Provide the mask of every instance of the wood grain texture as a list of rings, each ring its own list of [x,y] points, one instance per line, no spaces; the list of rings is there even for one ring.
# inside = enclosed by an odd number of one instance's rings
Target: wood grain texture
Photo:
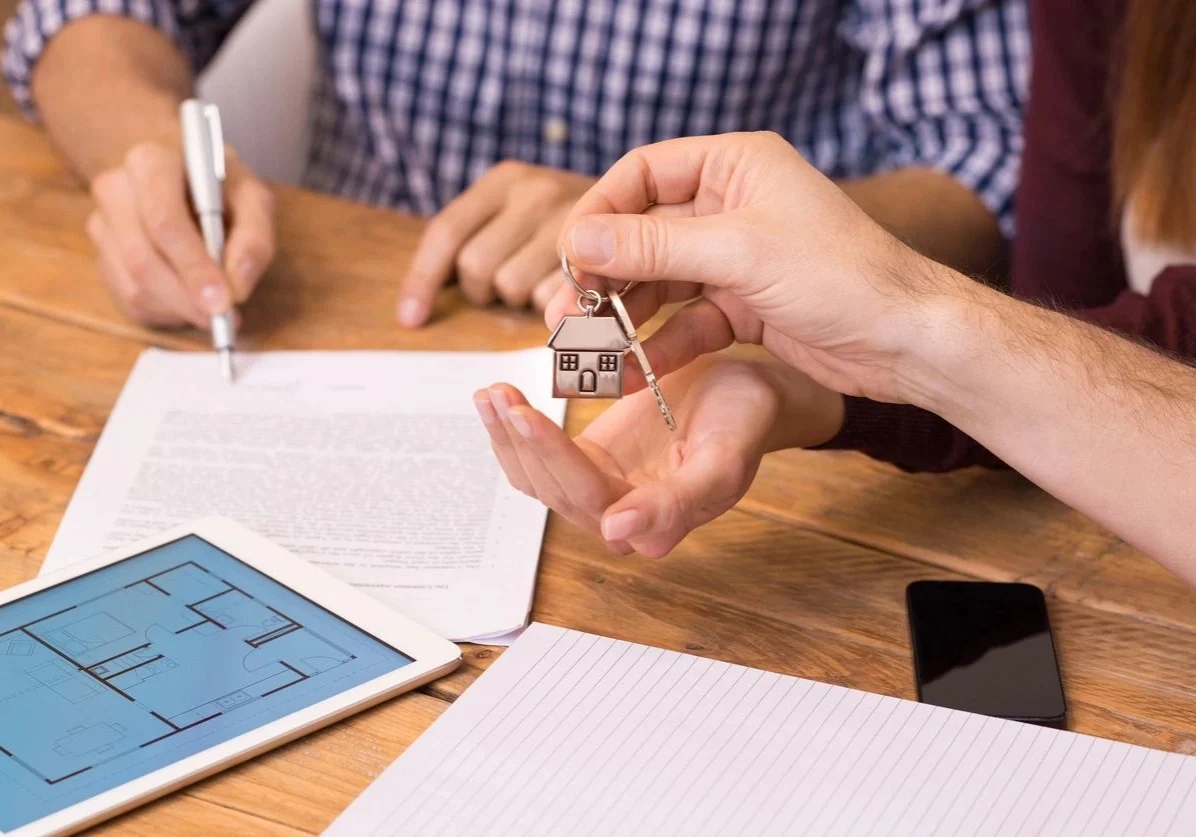
[[[1037,584],[1056,597],[1165,624],[1196,628],[1196,593],[1183,582],[1081,514],[1056,501],[1013,472],[972,469],[945,475],[903,473],[858,454],[791,451],[768,456],[748,497],[741,503],[743,510],[793,525],[811,527],[858,544],[906,556],[935,567],[993,580],[1022,580]]]
[[[764,516],[733,512],[691,537],[675,554],[662,561],[611,558],[595,538],[555,519],[548,530],[534,615],[548,621],[738,662],[905,697],[913,697],[903,602],[904,585],[923,576],[964,577],[914,560],[902,558]],[[20,378],[12,361],[0,365],[0,382],[20,379],[18,406],[24,427],[36,427],[35,435],[14,437],[14,456],[0,461],[0,498],[23,520],[0,535],[5,554],[21,558],[19,576],[29,577],[47,546],[97,432],[141,346],[133,342],[0,308],[0,327],[19,337],[36,374]],[[1196,635],[1056,600],[1052,612],[1060,633],[1060,651],[1077,728],[1113,737],[1121,727],[1146,730],[1140,742],[1165,740],[1177,748],[1196,738],[1184,695],[1196,690],[1196,679],[1183,663],[1196,649]],[[495,656],[490,650],[471,645],[464,670],[427,688],[428,694],[451,701]],[[14,565],[6,562],[2,579],[15,583]],[[587,410],[578,410],[571,423],[585,423]],[[73,360],[81,355],[90,359],[86,367]],[[60,393],[74,393],[69,404]]]
[[[1185,752],[1196,752],[1196,672],[1196,597],[1173,576],[1013,474],[973,470],[945,476],[911,476],[854,455],[791,451],[767,457],[755,486],[739,508],[691,536],[674,554],[660,561],[610,557],[594,537],[551,517],[541,563],[534,616],[546,622],[907,698],[914,695],[904,608],[903,587],[917,577],[1024,579],[1048,591],[1074,730]],[[145,347],[203,348],[207,337],[194,331],[150,332],[127,323],[112,305],[98,280],[82,224],[92,204],[34,130],[0,116],[0,404],[0,588],[34,576],[100,430],[138,353]],[[404,332],[393,324],[393,294],[422,227],[418,220],[294,190],[279,190],[280,257],[244,314],[246,342],[255,348],[499,349],[538,345],[546,334],[535,314],[470,309],[454,289],[441,294],[436,322],[420,332]],[[456,698],[502,651],[466,645],[467,664],[452,676],[120,818],[101,834],[317,833]],[[571,406],[567,428],[578,433],[605,406],[590,401]]]

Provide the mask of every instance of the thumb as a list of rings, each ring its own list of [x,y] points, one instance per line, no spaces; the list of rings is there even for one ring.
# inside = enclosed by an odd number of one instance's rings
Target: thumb
[[[587,273],[621,281],[670,281],[697,282],[722,287],[734,286],[736,254],[741,252],[733,226],[728,224],[725,216],[671,218],[658,215],[597,214],[582,217],[565,232],[565,251],[573,266]]]

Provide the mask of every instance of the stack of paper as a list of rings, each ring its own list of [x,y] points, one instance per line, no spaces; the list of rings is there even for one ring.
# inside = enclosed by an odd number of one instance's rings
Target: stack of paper
[[[915,703],[537,624],[532,626],[326,833],[332,837],[486,835],[753,835],[881,835],[901,837],[1023,835],[1143,836],[1196,834],[1196,758]]]
[[[551,358],[546,349],[504,353],[278,352],[238,356],[238,381],[232,386],[220,378],[213,356],[148,350],[141,356],[120,397],[68,509],[43,568],[43,573],[169,527],[208,515],[227,515],[367,591],[452,640],[487,639],[521,628],[528,618],[546,515],[542,505],[509,487],[496,463],[471,400],[474,390],[502,380],[519,387],[536,407],[560,422],[565,402],[551,399]]]

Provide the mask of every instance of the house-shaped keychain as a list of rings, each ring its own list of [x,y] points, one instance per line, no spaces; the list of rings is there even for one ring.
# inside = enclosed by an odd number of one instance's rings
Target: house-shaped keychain
[[[562,319],[547,344],[554,352],[553,396],[559,398],[589,397],[594,398],[621,398],[623,389],[624,356],[630,345],[630,340],[614,317],[575,316]]]

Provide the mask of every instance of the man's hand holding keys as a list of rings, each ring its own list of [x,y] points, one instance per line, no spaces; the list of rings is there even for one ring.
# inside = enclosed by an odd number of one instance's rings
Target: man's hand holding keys
[[[910,349],[939,323],[950,322],[934,307],[940,290],[968,283],[900,245],[777,135],[760,133],[674,140],[635,150],[615,165],[577,204],[564,224],[561,243],[583,286],[642,282],[626,299],[633,320],[642,323],[667,303],[685,303],[642,345],[671,400],[678,389],[680,431],[676,439],[652,431],[643,392],[614,405],[574,442],[506,387],[475,396],[499,458],[512,482],[576,523],[601,534],[613,550],[662,556],[697,526],[724,512],[744,494],[764,452],[782,447],[808,447],[830,440],[843,424],[843,392],[894,401],[911,401]],[[694,360],[735,342],[760,344],[784,364],[781,371],[766,364]],[[545,318],[550,329],[576,307],[576,290],[566,287],[549,304]]]
[[[873,222],[840,189],[801,158],[785,140],[772,133],[753,133],[673,140],[636,150],[621,160],[579,201],[565,223],[561,242],[581,281],[646,282],[626,299],[633,318],[642,323],[668,302],[686,302],[644,346],[654,367],[663,376],[703,353],[720,350],[733,342],[761,344],[782,361],[839,392],[903,401],[892,375],[894,358],[905,351],[930,313],[919,308],[936,300],[935,287],[969,285],[969,281],[915,254]],[[547,308],[546,319],[550,327],[572,306],[572,296],[562,290]]]

